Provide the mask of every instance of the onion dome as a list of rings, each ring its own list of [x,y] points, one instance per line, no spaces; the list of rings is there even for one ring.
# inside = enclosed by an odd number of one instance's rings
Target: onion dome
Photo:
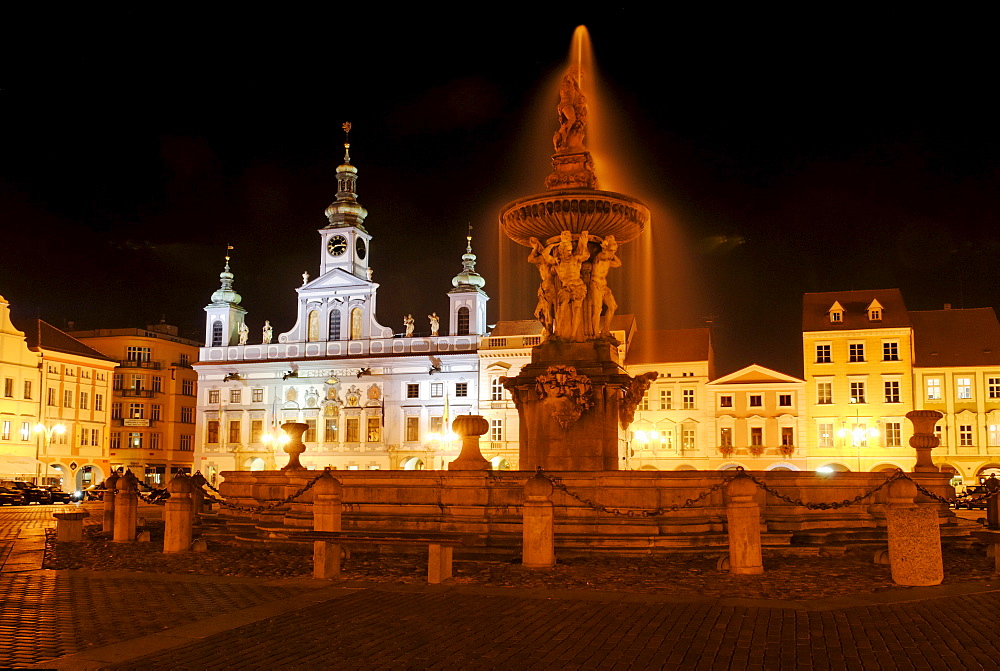
[[[239,304],[241,300],[241,296],[232,289],[234,276],[230,270],[229,262],[230,258],[227,253],[226,259],[226,263],[223,271],[220,275],[220,289],[216,290],[212,295],[212,300],[213,304],[230,304],[234,305]]]
[[[350,163],[349,148],[349,132],[352,125],[347,121],[342,126],[345,133],[345,148],[344,163],[337,167],[337,183],[338,187],[336,200],[326,208],[325,215],[329,222],[328,228],[352,226],[362,227],[368,212],[357,201],[356,185],[358,169]]]
[[[471,242],[472,238],[470,225],[470,233],[467,237],[467,247],[466,252],[462,257],[462,271],[452,279],[452,283],[456,290],[481,290],[485,284],[485,280],[480,274],[475,271],[475,265],[477,257],[472,251]]]

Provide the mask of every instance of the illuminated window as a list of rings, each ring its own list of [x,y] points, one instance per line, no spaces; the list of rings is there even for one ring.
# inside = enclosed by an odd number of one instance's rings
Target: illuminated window
[[[865,382],[850,382],[850,396],[854,403],[866,403],[865,390]]]
[[[444,383],[431,383],[431,397],[442,397],[444,394]]]
[[[865,362],[864,349],[864,343],[849,343],[849,362]]]
[[[884,381],[885,403],[900,403],[900,381]]]
[[[996,424],[992,424],[988,426],[988,436],[989,446],[1000,446],[1000,425]]]
[[[695,448],[695,430],[692,428],[684,428],[682,432],[682,444],[684,449],[690,450]]]
[[[885,446],[890,447],[901,447],[901,423],[897,422],[886,422],[884,425]]]
[[[367,420],[367,442],[374,443],[380,442],[381,438],[381,417],[369,417]]]
[[[257,388],[252,390],[252,403],[263,403],[264,399],[264,390],[261,388]]]
[[[659,404],[660,410],[668,410],[672,409],[672,391],[667,389],[661,389],[659,392]]]
[[[443,422],[443,418],[440,416],[431,416],[429,419],[429,425],[430,433],[437,434],[442,433]]]
[[[6,440],[10,440],[11,432],[11,422],[8,420],[4,420],[0,426],[0,439]]]
[[[326,418],[325,425],[324,442],[335,443],[339,441],[339,427],[337,418]]]
[[[695,390],[691,389],[686,389],[682,391],[682,395],[683,409],[695,409]]]
[[[971,378],[956,378],[956,384],[957,398],[963,400],[968,400],[972,398],[972,393]]]
[[[219,404],[221,401],[221,395],[220,390],[210,390],[208,393],[208,404]]]
[[[927,400],[941,400],[941,379],[931,378],[926,380],[927,396]]]
[[[20,439],[23,441],[28,441],[30,437],[30,433],[31,431],[30,426],[30,422],[22,422],[20,432]],[[97,445],[96,441],[93,445]]]
[[[502,380],[498,377],[491,378],[491,401],[499,401],[503,400],[503,395],[504,389]]]
[[[833,404],[832,393],[832,382],[826,381],[817,382],[817,404]]]
[[[407,416],[405,419],[405,440],[408,442],[419,442],[419,417],[415,416]]]
[[[818,443],[819,447],[833,447],[833,423],[818,423],[818,433],[819,439]]]
[[[143,434],[138,432],[129,432],[128,435],[128,442],[127,447],[133,449],[142,449],[143,445]]]
[[[883,344],[883,361],[899,361],[898,344],[896,341],[885,341]]]
[[[816,363],[832,363],[831,348],[831,344],[816,344]]]
[[[490,440],[494,442],[502,442],[504,439],[504,426],[502,418],[493,418],[490,423]]]
[[[255,444],[260,443],[263,433],[263,420],[251,420],[250,442]]]
[[[730,448],[733,446],[732,439],[732,428],[720,428],[720,447],[726,448]]]
[[[853,444],[858,447],[868,447],[867,439],[868,437],[867,425],[864,423],[853,423],[852,428]]]
[[[307,428],[303,435],[303,442],[316,442],[317,436],[317,423],[316,419],[307,419],[305,423],[307,424]]]
[[[754,447],[758,447],[763,446],[763,427],[751,427],[750,432],[750,445]]]
[[[129,418],[134,419],[144,419],[144,404],[140,403],[129,403]]]
[[[733,408],[733,397],[730,395],[719,396],[719,407],[724,408]]]
[[[837,324],[842,322],[843,310],[831,310],[829,314],[830,318],[830,322]]]
[[[762,407],[762,395],[756,394],[750,394],[749,397],[749,407]]]
[[[415,383],[411,383],[406,385],[406,398],[419,398],[419,384]]]
[[[5,378],[4,383],[4,396],[9,398],[13,398],[14,378]]]

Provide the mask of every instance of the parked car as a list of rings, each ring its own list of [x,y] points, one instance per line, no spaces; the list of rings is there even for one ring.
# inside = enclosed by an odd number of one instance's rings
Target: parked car
[[[23,495],[27,503],[31,503],[48,504],[52,502],[52,497],[50,492],[34,484],[23,481],[8,481],[0,482],[0,486],[17,490]]]
[[[91,485],[81,490],[74,491],[71,495],[73,502],[94,501],[99,501],[103,499],[105,488],[103,483]]]
[[[51,503],[59,503],[68,504],[73,501],[71,494],[64,491],[57,485],[41,485],[40,487],[48,491],[51,496]]]
[[[957,501],[953,504],[955,509],[981,509],[985,510],[987,506],[986,500],[976,501],[968,500],[986,495],[989,492],[985,486],[977,485],[967,487],[961,496],[965,499]]]
[[[0,505],[22,505],[26,503],[24,497],[18,490],[0,486]]]

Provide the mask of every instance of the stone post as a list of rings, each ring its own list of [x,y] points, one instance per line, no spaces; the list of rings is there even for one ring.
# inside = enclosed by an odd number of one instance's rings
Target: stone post
[[[57,520],[56,533],[56,542],[82,542],[83,519],[89,516],[88,512],[84,510],[78,510],[71,512],[57,512],[52,515]]]
[[[195,508],[194,487],[190,477],[182,473],[178,473],[168,484],[167,488],[170,496],[164,504],[165,527],[164,532],[164,553],[186,552],[191,549]]]
[[[726,487],[728,498],[726,506],[729,552],[730,556],[730,573],[736,575],[754,575],[763,573],[760,533],[760,513],[759,506],[754,499],[757,488],[756,484],[747,477],[741,475],[730,481]]]
[[[198,471],[189,479],[193,489],[194,519],[196,524],[198,521],[198,516],[205,510],[205,502],[204,504],[205,494],[204,488],[207,484],[207,481],[201,473]]]
[[[553,504],[550,499],[553,489],[551,482],[539,471],[525,483],[523,492],[524,496],[522,523],[522,566],[529,568],[549,568],[555,565],[554,542],[554,515]]]
[[[138,502],[137,481],[131,471],[126,470],[122,476],[118,479],[115,500],[114,531],[113,542],[131,542],[135,540]]]
[[[913,472],[939,472],[939,468],[932,463],[931,450],[939,445],[939,440],[934,434],[934,425],[944,416],[940,412],[933,410],[914,410],[905,414],[906,418],[910,420],[913,425],[913,434],[910,439],[910,446],[914,448],[917,454]]]
[[[907,479],[900,479],[890,484],[886,517],[887,524],[889,557],[892,577],[897,584],[913,586],[939,585],[943,579],[943,564],[937,511],[933,506],[916,504],[913,499],[917,494],[916,484]]]
[[[114,528],[114,521],[115,503],[117,484],[120,476],[117,472],[113,472],[105,481],[105,490],[103,496],[104,511],[102,523],[102,532],[106,534],[113,534]]]
[[[987,500],[987,528],[996,531],[1000,531],[1000,495],[996,495]],[[996,492],[1000,487],[1000,479],[997,479],[995,475],[991,475],[985,482],[984,485],[989,493]]]
[[[341,500],[342,484],[327,471],[319,479],[312,487],[313,497],[313,531],[342,531],[342,504]]]
[[[283,448],[285,452],[289,454],[289,462],[280,470],[305,470],[305,467],[300,463],[299,458],[301,454],[305,451],[305,446],[302,440],[302,435],[308,428],[307,423],[297,422],[286,422],[281,427],[290,440]]]
[[[460,415],[453,421],[452,430],[462,438],[462,446],[460,455],[448,465],[448,470],[490,470],[490,463],[482,456],[479,443],[481,435],[485,434],[489,429],[489,423],[485,418],[479,415]]]

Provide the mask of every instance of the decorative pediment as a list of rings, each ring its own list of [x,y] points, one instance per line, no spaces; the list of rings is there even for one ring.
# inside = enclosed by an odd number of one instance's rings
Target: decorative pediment
[[[773,383],[804,383],[804,381],[794,377],[757,364],[753,364],[707,383],[710,386],[716,386],[730,384]]]
[[[869,321],[876,322],[881,321],[884,308],[877,299],[873,299],[872,301],[866,309]]]
[[[341,268],[334,268],[325,274],[318,277],[298,288],[299,293],[307,296],[333,289],[350,289],[364,291],[369,291],[373,288],[373,284],[352,274]]]

